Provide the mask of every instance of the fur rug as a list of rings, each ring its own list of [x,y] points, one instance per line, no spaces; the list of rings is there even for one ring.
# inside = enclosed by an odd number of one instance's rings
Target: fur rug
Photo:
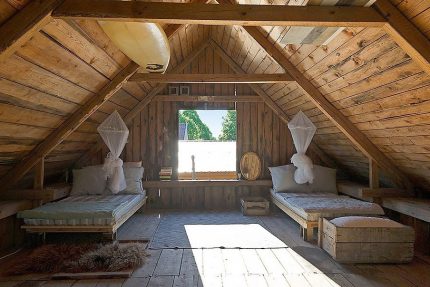
[[[19,275],[31,273],[55,273],[62,272],[70,273],[93,272],[110,272],[128,270],[139,266],[143,264],[146,256],[145,245],[138,243],[126,243],[122,244],[114,243],[109,244],[49,244],[41,246],[32,251],[29,255],[20,260],[6,273],[9,275]]]

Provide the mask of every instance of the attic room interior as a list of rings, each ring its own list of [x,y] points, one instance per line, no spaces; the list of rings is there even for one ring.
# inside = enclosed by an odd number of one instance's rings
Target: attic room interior
[[[307,286],[340,287],[377,286],[430,286],[430,0],[187,0],[162,2],[107,0],[0,0],[0,286]]]

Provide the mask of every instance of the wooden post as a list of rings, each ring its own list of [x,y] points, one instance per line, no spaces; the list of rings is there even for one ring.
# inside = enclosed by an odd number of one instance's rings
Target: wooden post
[[[42,157],[39,163],[35,165],[35,169],[34,180],[33,188],[36,190],[43,190],[44,186],[44,157]]]
[[[45,171],[44,165],[45,159],[43,156],[35,166],[34,181],[33,186],[34,192],[43,192],[44,186],[44,169]],[[32,200],[33,209],[34,208],[43,205],[43,201],[39,199],[35,200]]]
[[[370,189],[378,189],[379,187],[379,168],[375,160],[369,159],[369,185]]]

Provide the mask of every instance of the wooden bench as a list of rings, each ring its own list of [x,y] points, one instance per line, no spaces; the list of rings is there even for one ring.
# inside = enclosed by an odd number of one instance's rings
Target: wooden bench
[[[413,195],[405,190],[394,188],[378,188],[372,189],[365,185],[352,182],[348,181],[341,181],[337,183],[338,192],[347,195],[351,197],[370,202],[381,203],[382,198],[391,197],[412,197]]]
[[[336,219],[332,221],[326,218],[321,218],[319,224],[319,230],[318,245],[331,255],[336,261],[344,263],[406,263],[411,261],[414,255],[414,242],[415,236],[413,228],[400,224],[388,219],[380,218],[374,218],[370,223],[368,218],[359,216],[341,218],[346,221],[350,220],[354,221],[359,220],[360,224],[342,224],[339,220],[338,224],[335,223]]]
[[[430,200],[413,198],[384,198],[382,201],[382,206],[385,208],[416,218],[426,222],[430,223]]]

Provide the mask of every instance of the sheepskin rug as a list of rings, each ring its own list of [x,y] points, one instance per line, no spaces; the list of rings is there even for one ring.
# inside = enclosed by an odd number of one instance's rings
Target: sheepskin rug
[[[140,243],[112,243],[108,244],[49,244],[41,246],[32,251],[29,255],[18,261],[7,273],[10,275],[18,275],[32,273],[55,273],[62,272],[71,273],[94,272],[111,272],[128,270],[133,269],[143,264],[147,255],[145,251],[145,245]]]

